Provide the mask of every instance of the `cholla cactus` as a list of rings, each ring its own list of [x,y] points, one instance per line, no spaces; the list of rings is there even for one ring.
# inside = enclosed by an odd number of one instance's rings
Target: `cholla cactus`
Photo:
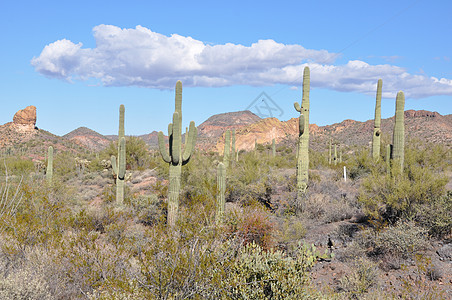
[[[304,67],[303,80],[302,103],[301,107],[298,102],[293,103],[296,111],[300,112],[299,123],[298,153],[297,162],[297,197],[298,201],[301,201],[302,196],[305,192],[307,187],[308,181],[309,155],[308,151],[309,147],[309,106],[310,108],[309,100],[310,78],[310,72],[308,67]]]
[[[182,99],[182,85],[181,81],[176,82],[175,111],[173,114],[173,123],[168,124],[169,150],[166,149],[163,132],[160,131],[158,135],[159,147],[160,153],[164,161],[169,164],[169,178],[168,207],[168,217],[167,222],[169,226],[173,227],[176,222],[178,213],[181,173],[181,167],[189,162],[195,148],[197,133],[197,129],[194,122],[192,120],[190,123],[186,145],[183,151],[181,145],[181,135],[182,113],[181,109]]]

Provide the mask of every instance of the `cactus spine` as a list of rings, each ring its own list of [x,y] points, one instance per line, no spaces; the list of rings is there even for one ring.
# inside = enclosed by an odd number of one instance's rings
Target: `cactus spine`
[[[52,183],[53,175],[53,147],[49,145],[48,150],[47,166],[46,173],[46,179],[49,185],[50,184]]]
[[[382,81],[383,80],[379,79],[377,85],[376,102],[375,111],[374,124],[374,128],[372,144],[372,152],[373,158],[374,160],[378,160],[380,156],[380,150],[381,128],[381,108],[382,86]]]
[[[181,133],[182,113],[181,109],[182,99],[182,85],[181,81],[176,82],[175,101],[175,111],[173,114],[173,123],[168,124],[169,150],[166,150],[164,136],[161,130],[158,135],[159,150],[163,160],[169,164],[169,178],[168,207],[168,217],[167,222],[169,226],[173,227],[177,220],[179,201],[180,188],[181,170],[182,165],[188,163],[193,153],[196,144],[197,130],[193,121],[190,122],[186,146],[182,152],[181,145]]]
[[[125,134],[124,123],[125,107],[121,103],[119,110],[119,118],[118,141],[118,157],[112,156],[111,159],[112,169],[113,173],[116,178],[116,204],[122,205],[124,198],[124,189],[125,175],[126,163]]]
[[[226,179],[226,168],[224,164],[220,162],[218,165],[217,170],[217,202],[216,223],[219,224],[223,222],[223,221],[225,206],[225,201]]]
[[[223,163],[225,168],[227,169],[229,166],[230,157],[231,139],[231,133],[228,129],[225,133],[225,139],[224,150]]]
[[[405,136],[404,138],[405,133],[404,122],[404,111],[405,99],[403,91],[399,91],[396,98],[396,102],[395,121],[393,133],[393,142],[392,157],[396,163],[400,164],[400,171],[404,170],[403,169],[404,161],[404,144]]]
[[[272,156],[275,157],[276,157],[276,149],[275,140],[273,137],[272,142]]]
[[[296,111],[300,112],[299,123],[298,153],[297,162],[297,198],[300,202],[302,196],[305,192],[307,187],[308,181],[309,155],[308,151],[309,147],[309,100],[310,78],[310,71],[308,66],[304,68],[303,78],[302,101],[301,108],[298,102],[295,102],[294,105]]]

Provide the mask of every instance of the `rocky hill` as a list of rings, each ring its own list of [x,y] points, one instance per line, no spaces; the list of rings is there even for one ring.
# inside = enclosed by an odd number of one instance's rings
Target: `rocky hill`
[[[262,119],[257,122],[243,127],[236,131],[236,147],[240,150],[250,150],[254,148],[255,141],[260,144],[271,144],[273,137],[277,144],[283,143],[294,146],[298,132],[298,122],[297,118],[293,118],[287,121],[280,121],[275,118]],[[326,149],[328,143],[331,136],[334,143],[350,146],[355,145],[369,145],[372,139],[373,125],[373,120],[362,122],[351,120],[346,120],[331,125],[323,126],[318,126],[315,124],[310,124],[310,148],[317,150]],[[452,145],[452,114],[444,116],[436,112],[407,110],[405,113],[405,124],[406,128],[405,133],[407,139],[415,138],[434,143],[440,143]],[[392,138],[392,134],[394,123],[394,117],[386,119],[382,119],[382,137],[389,142]],[[224,133],[210,149],[222,153],[224,146]]]
[[[112,140],[98,133],[97,132],[86,127],[80,127],[63,136],[65,138],[79,145],[87,148],[93,151],[98,151],[103,149],[108,146],[111,141]]]
[[[85,151],[85,147],[80,146],[65,138],[53,134],[47,131],[40,129],[35,126],[37,118],[36,110],[36,106],[29,106],[24,109],[18,111],[14,116],[12,121],[0,126],[0,151],[4,154],[8,154],[13,155],[17,154],[21,155],[23,154],[33,159],[39,160],[43,159],[49,146],[53,146],[56,151],[70,151],[77,153]]]

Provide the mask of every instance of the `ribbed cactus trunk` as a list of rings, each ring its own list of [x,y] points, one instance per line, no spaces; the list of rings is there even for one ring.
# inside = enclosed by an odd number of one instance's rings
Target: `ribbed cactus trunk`
[[[391,171],[391,144],[388,144],[386,147],[386,158],[385,156],[386,164],[386,170],[388,175],[390,175]]]
[[[403,170],[404,160],[404,144],[405,138],[404,115],[404,111],[405,99],[403,91],[399,91],[396,98],[396,104],[395,121],[393,133],[393,142],[392,157],[394,161],[394,167],[399,164],[401,172]]]
[[[332,140],[330,137],[329,145],[328,160],[329,165],[331,165],[332,161]]]
[[[47,163],[46,176],[46,180],[48,184],[52,184],[53,176],[53,147],[51,146],[48,147]]]
[[[275,139],[272,139],[272,157],[276,157],[276,148]]]
[[[232,163],[235,159],[236,155],[236,132],[234,128],[232,132],[232,136],[231,153],[231,161]]]
[[[225,139],[224,150],[223,163],[226,169],[229,167],[230,157],[231,139],[231,133],[228,129],[225,133]]]
[[[342,150],[340,147],[339,152],[338,162],[341,163],[342,163]]]
[[[374,128],[372,144],[372,152],[373,158],[374,160],[378,160],[380,156],[381,124],[381,108],[382,86],[382,81],[383,80],[379,79],[377,84],[376,103],[375,107]]]
[[[168,124],[169,152],[166,148],[163,132],[160,131],[158,135],[159,146],[159,150],[163,160],[169,164],[169,181],[168,204],[168,211],[167,222],[170,227],[173,227],[176,223],[178,217],[180,188],[181,184],[181,167],[187,163],[188,163],[194,151],[197,134],[197,129],[194,122],[191,121],[186,139],[184,151],[182,151],[181,141],[182,123],[182,112],[181,108],[182,100],[182,84],[179,80],[176,84],[175,101],[175,111],[173,114],[173,123]]]
[[[301,107],[296,101],[294,104],[296,111],[300,112],[299,123],[298,153],[297,164],[297,198],[300,203],[303,195],[306,191],[308,182],[309,154],[308,152],[309,148],[309,108],[310,106],[309,101],[310,79],[310,71],[308,67],[305,66],[303,76],[302,102]]]
[[[224,218],[225,204],[226,179],[226,168],[224,164],[223,163],[219,163],[217,169],[217,197],[216,218],[216,223],[219,224],[223,223]]]
[[[118,141],[118,157],[113,156],[111,157],[112,169],[113,173],[116,178],[116,205],[122,205],[124,200],[124,194],[126,162],[125,129],[124,130],[125,108],[121,103],[119,110],[119,118]]]
[[[335,165],[337,165],[338,156],[337,155],[337,144],[334,144],[333,159],[334,166]]]

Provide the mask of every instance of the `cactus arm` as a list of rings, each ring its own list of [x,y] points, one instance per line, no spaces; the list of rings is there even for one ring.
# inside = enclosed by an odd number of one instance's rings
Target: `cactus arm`
[[[188,130],[188,134],[186,134],[186,146],[183,153],[182,160],[183,158],[182,164],[184,165],[188,162],[192,155],[194,150],[196,141],[197,133],[197,129],[193,120],[190,123],[190,129]]]
[[[123,136],[120,141],[120,147],[118,166],[118,174],[117,172],[118,179],[123,180],[124,180],[126,171],[126,152],[125,139]]]
[[[294,102],[294,106],[295,110],[301,113],[301,108],[299,103],[298,102]]]
[[[168,151],[166,150],[164,136],[162,131],[161,130],[158,134],[158,137],[159,151],[161,155],[163,160],[167,163],[169,163],[171,162],[171,158],[169,155]],[[113,162],[112,160],[112,164],[113,166]]]
[[[179,117],[181,118],[182,108],[182,83],[181,81],[177,81],[175,89],[175,112],[177,112],[179,113]]]
[[[118,170],[117,161],[116,157],[113,154],[111,157],[111,162],[113,175],[114,175],[118,174]]]
[[[305,119],[303,114],[300,114],[299,121],[299,136],[303,135],[305,128]]]
[[[54,147],[50,146],[48,148],[48,159],[46,173],[46,179],[49,184],[53,183],[52,182],[53,172],[53,148]]]
[[[173,127],[172,142],[171,149],[172,163],[176,165],[180,163],[179,162],[181,157],[181,130],[180,117],[178,112],[176,110],[173,115]]]

